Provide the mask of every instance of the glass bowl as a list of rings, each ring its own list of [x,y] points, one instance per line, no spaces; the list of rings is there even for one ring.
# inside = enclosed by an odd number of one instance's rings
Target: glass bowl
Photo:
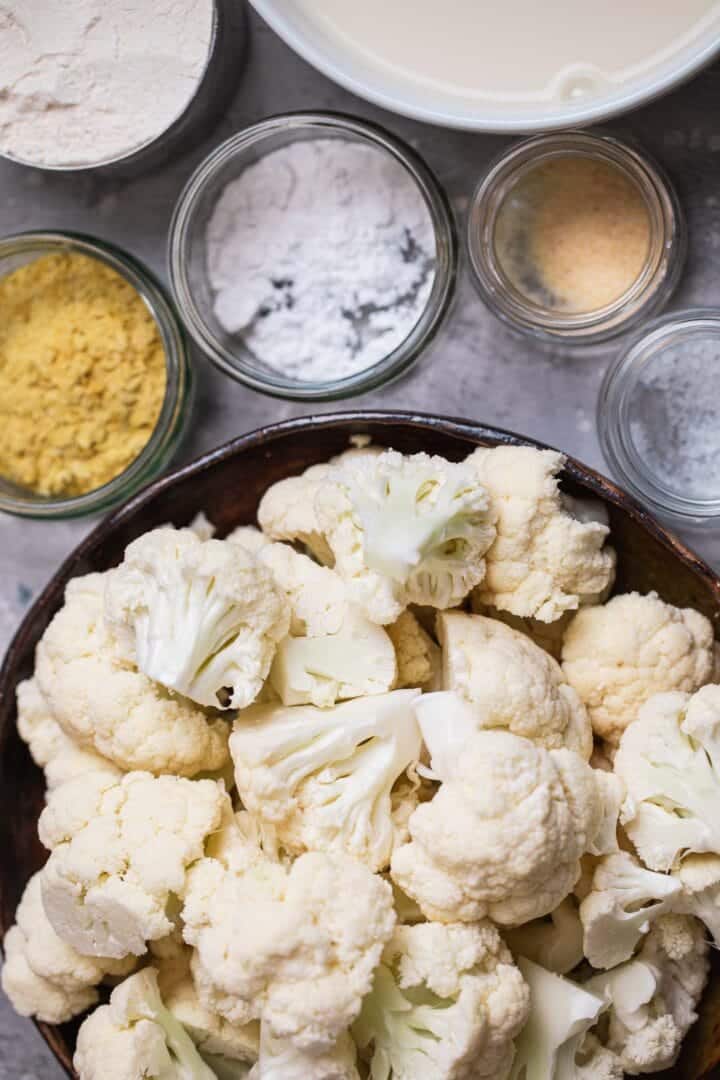
[[[499,319],[517,330],[547,343],[574,345],[596,344],[641,324],[666,304],[678,283],[685,261],[687,245],[685,220],[676,193],[660,167],[643,152],[612,137],[571,130],[557,135],[538,136],[522,141],[501,154],[477,186],[469,207],[466,240],[472,276],[482,300]],[[526,261],[521,273],[510,271],[508,253],[526,255],[536,193],[533,184],[540,168],[564,160],[584,160],[617,173],[633,190],[647,213],[648,245],[639,273],[618,297],[600,306],[581,311],[565,310],[551,303],[547,291],[538,287],[537,268]]]
[[[72,518],[105,511],[119,504],[161,472],[168,464],[178,446],[191,410],[192,398],[192,377],[186,340],[174,309],[162,288],[148,270],[124,252],[110,245],[79,234],[60,232],[31,232],[0,239],[0,278],[44,255],[69,252],[76,252],[99,260],[114,270],[129,282],[141,297],[155,320],[163,346],[166,364],[166,390],[159,417],[151,437],[141,452],[122,473],[104,485],[83,495],[64,497],[40,495],[0,476],[0,511],[36,518]]]
[[[720,309],[692,309],[663,317],[648,325],[629,345],[607,371],[598,401],[598,424],[600,440],[606,460],[622,484],[661,515],[691,526],[720,525],[720,428],[717,389],[720,384]]]
[[[378,387],[406,372],[437,333],[449,309],[454,290],[457,271],[457,237],[451,207],[439,183],[422,159],[411,149],[378,126],[346,116],[319,112],[278,115],[262,121],[230,138],[207,157],[188,182],[176,206],[170,230],[169,271],[177,307],[193,340],[221,371],[253,389],[274,396],[298,400],[334,400],[362,393]],[[405,339],[380,361],[360,371],[335,380],[314,381],[291,378],[259,361],[239,336],[224,331],[213,310],[214,297],[206,266],[206,227],[218,199],[227,184],[268,153],[296,141],[334,138],[368,144],[391,156],[407,170],[424,198],[434,231],[436,252],[433,283],[425,308]]]

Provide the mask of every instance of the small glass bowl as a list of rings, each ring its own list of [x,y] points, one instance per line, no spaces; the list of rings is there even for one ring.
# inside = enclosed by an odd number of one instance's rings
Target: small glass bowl
[[[124,252],[110,245],[82,235],[63,232],[29,232],[0,239],[0,278],[44,255],[74,252],[98,259],[124,277],[139,294],[155,320],[162,341],[166,363],[166,391],[160,414],[151,437],[141,452],[122,473],[101,487],[82,495],[67,497],[43,496],[0,476],[0,511],[33,518],[64,519],[99,513],[121,503],[156,476],[167,466],[181,440],[191,411],[193,383],[186,340],[175,311],[162,288],[149,271]]]
[[[611,137],[577,131],[527,138],[499,157],[476,188],[469,209],[467,227],[467,249],[475,283],[484,302],[502,320],[519,331],[548,342],[571,344],[596,344],[638,325],[664,306],[677,285],[685,260],[687,245],[685,220],[673,186],[657,164],[642,152]],[[649,241],[644,265],[631,286],[613,301],[590,311],[567,311],[542,300],[541,290],[529,287],[524,291],[507,271],[498,243],[499,226],[506,228],[513,215],[518,223],[517,245],[523,249],[522,215],[527,191],[519,186],[540,166],[565,158],[585,159],[613,168],[630,183],[641,198],[648,215]]]
[[[720,384],[720,309],[692,309],[655,320],[627,347],[607,371],[598,401],[598,424],[600,440],[606,460],[621,483],[660,514],[687,525],[720,524],[720,406],[717,401]]]
[[[185,153],[196,143],[206,138],[215,124],[219,121],[235,95],[247,48],[247,17],[245,5],[235,0],[213,0],[213,22],[207,58],[192,95],[180,112],[161,132],[140,145],[111,157],[90,163],[72,164],[47,164],[19,157],[8,152],[0,152],[0,156],[21,165],[52,172],[92,172],[116,179],[131,178],[162,166],[175,157]]]
[[[178,309],[193,340],[219,369],[236,380],[264,394],[295,400],[336,400],[372,390],[405,373],[435,337],[449,309],[457,276],[457,239],[452,211],[442,187],[422,159],[409,147],[376,125],[335,113],[315,112],[278,115],[263,121],[230,138],[207,157],[188,182],[176,206],[170,230],[169,273]],[[296,141],[333,138],[369,144],[392,156],[405,168],[416,183],[426,203],[434,230],[436,251],[433,284],[424,311],[404,341],[378,363],[346,377],[330,381],[307,381],[290,378],[261,363],[238,336],[229,334],[221,326],[213,310],[213,291],[207,275],[205,236],[207,224],[222,190],[248,167],[268,153]]]

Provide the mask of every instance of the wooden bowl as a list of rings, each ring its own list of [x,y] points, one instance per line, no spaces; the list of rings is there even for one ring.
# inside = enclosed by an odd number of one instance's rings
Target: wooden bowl
[[[74,576],[108,569],[120,561],[126,545],[140,534],[165,523],[187,524],[198,511],[204,510],[223,536],[237,525],[254,522],[258,501],[269,485],[344,450],[352,434],[369,434],[374,442],[406,452],[425,451],[460,460],[477,445],[517,444],[541,445],[507,432],[468,422],[409,413],[349,412],[322,417],[299,419],[267,427],[237,439],[151,485],[103,521],[62,565],[29,611],[7,653],[0,674],[0,935],[13,923],[15,909],[27,879],[43,864],[46,855],[36,836],[36,822],[43,806],[44,781],[15,730],[15,687],[32,673],[35,645],[61,604],[66,583]],[[610,513],[613,543],[619,553],[618,591],[655,589],[666,601],[700,610],[720,627],[720,579],[614,484],[570,458],[562,482],[568,492],[587,493],[602,498]],[[720,965],[716,966],[703,1006],[702,1015],[672,1076],[688,1080],[709,1076],[720,1063]],[[36,1025],[69,1076],[77,1025]]]

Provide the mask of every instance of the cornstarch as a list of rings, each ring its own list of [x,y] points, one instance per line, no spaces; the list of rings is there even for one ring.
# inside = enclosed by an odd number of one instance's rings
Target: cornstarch
[[[298,381],[320,381],[347,377],[376,363],[404,341],[418,320],[432,290],[436,255],[433,224],[425,200],[411,175],[398,161],[374,147],[347,140],[321,139],[294,142],[266,155],[226,186],[215,207],[207,227],[207,265],[217,319],[228,334],[239,334],[259,362]]]
[[[3,77],[0,98],[0,151],[32,164],[61,167],[91,165],[131,153],[163,133],[186,109],[202,77],[209,54],[214,18],[213,0],[37,0],[0,0],[0,71]]]

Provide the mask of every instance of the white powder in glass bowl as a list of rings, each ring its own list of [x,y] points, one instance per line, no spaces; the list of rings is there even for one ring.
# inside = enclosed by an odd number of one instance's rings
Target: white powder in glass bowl
[[[214,18],[214,0],[0,0],[0,152],[38,166],[75,168],[94,165],[128,155],[158,137],[184,112],[202,79],[210,50]]]
[[[225,187],[209,219],[206,241],[208,277],[214,293],[214,312],[225,332],[240,336],[248,349],[264,365],[296,380],[318,382],[348,377],[380,361],[404,341],[421,316],[432,290],[436,253],[433,223],[423,195],[412,176],[399,161],[378,148],[351,140],[328,138],[296,141],[265,155]]]

